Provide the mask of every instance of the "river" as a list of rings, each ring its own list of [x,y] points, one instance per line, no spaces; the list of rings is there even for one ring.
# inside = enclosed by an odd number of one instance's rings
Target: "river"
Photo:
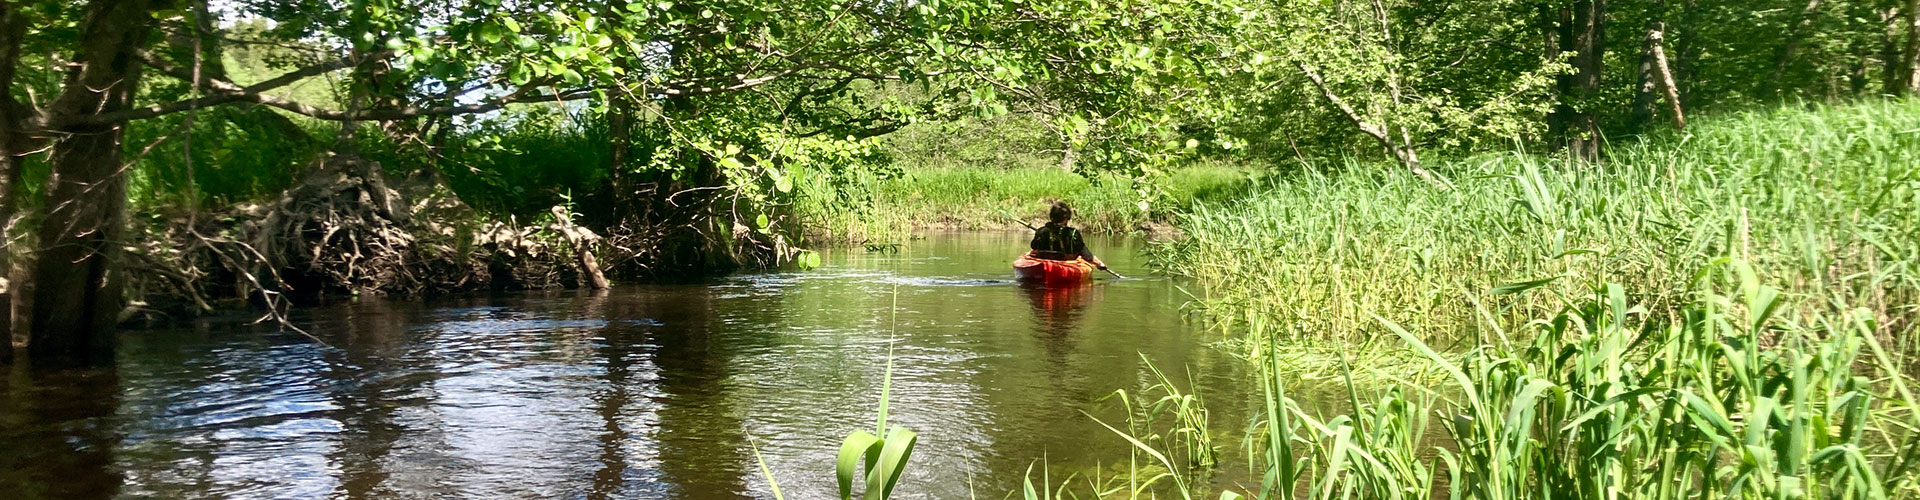
[[[1156,383],[1141,353],[1186,386],[1196,384],[1223,436],[1248,422],[1244,366],[1181,316],[1187,296],[1173,280],[1147,276],[1135,240],[1095,239],[1089,243],[1117,270],[1137,276],[1072,290],[1033,289],[1011,283],[1008,263],[1025,241],[1018,233],[935,234],[893,252],[826,252],[819,270],[737,274],[689,284],[624,284],[609,292],[534,292],[418,301],[352,300],[300,308],[292,318],[324,343],[234,317],[202,319],[182,328],[125,331],[113,369],[49,372],[14,366],[0,383],[0,498],[773,498],[754,448],[790,499],[835,498],[834,457],[850,431],[872,428],[889,359],[893,362],[889,420],[921,436],[895,498],[1003,498],[1043,458],[1054,474],[1111,472],[1127,455],[1127,443],[1086,414],[1124,425],[1116,402],[1101,399],[1119,388],[1138,392]],[[1237,437],[1216,442],[1225,458],[1242,454]]]

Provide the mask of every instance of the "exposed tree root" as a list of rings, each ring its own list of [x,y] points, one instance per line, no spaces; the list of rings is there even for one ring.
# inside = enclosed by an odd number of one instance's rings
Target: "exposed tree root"
[[[610,286],[605,274],[638,278],[694,268],[704,271],[742,267],[769,267],[789,261],[796,251],[781,236],[764,234],[711,215],[676,217],[672,223],[626,224],[608,229],[605,237],[573,222],[574,215],[564,207],[553,207],[551,221],[485,220],[434,179],[401,179],[390,182],[378,164],[349,156],[331,155],[311,163],[301,182],[270,203],[242,205],[197,217],[161,218],[135,230],[137,243],[130,245],[126,268],[132,296],[130,315],[155,320],[251,304],[269,311],[260,320],[285,323],[284,311],[295,300],[335,294],[410,296],[467,291]]]

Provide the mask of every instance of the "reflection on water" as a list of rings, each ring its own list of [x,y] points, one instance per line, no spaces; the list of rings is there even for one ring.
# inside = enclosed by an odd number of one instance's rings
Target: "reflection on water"
[[[540,293],[416,303],[373,300],[305,308],[297,317],[329,345],[222,319],[182,329],[127,332],[117,366],[89,371],[36,371],[13,366],[0,386],[0,498],[772,498],[748,444],[756,443],[790,499],[834,497],[833,458],[846,432],[871,427],[886,361],[895,362],[890,422],[917,430],[922,438],[900,488],[900,498],[968,498],[970,482],[982,497],[998,497],[1015,487],[1029,464],[1043,457],[1063,471],[1084,470],[1126,455],[1124,443],[1080,413],[1114,414],[1098,399],[1116,389],[1138,390],[1153,383],[1136,353],[1145,352],[1164,368],[1191,367],[1222,428],[1245,421],[1235,363],[1178,320],[1183,294],[1163,279],[1104,281],[1073,289],[1027,288],[1008,280],[1021,235],[952,235],[919,242],[898,254],[830,253],[822,270],[733,276],[701,284],[624,286],[607,293]],[[1096,250],[1121,269],[1136,267],[1123,242],[1095,241]]]

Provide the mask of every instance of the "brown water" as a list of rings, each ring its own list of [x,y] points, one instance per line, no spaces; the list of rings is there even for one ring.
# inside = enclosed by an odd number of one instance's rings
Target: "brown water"
[[[1025,241],[1014,234],[953,234],[917,241],[897,253],[831,252],[820,270],[734,275],[695,285],[624,285],[608,293],[536,293],[416,302],[369,300],[301,309],[295,319],[329,345],[233,319],[203,321],[191,328],[126,332],[115,368],[47,373],[14,366],[0,384],[0,498],[773,498],[750,446],[755,444],[789,499],[836,497],[833,468],[839,442],[851,431],[872,428],[889,352],[894,362],[890,420],[921,435],[896,498],[1001,498],[1016,487],[1029,465],[1045,457],[1057,473],[1092,470],[1126,458],[1126,443],[1081,412],[1121,419],[1115,403],[1097,401],[1118,388],[1138,392],[1154,383],[1140,352],[1184,383],[1188,369],[1208,402],[1216,431],[1246,425],[1242,364],[1180,319],[1186,296],[1168,279],[1139,277],[1068,291],[1023,288],[1010,281],[1009,261]],[[1095,240],[1095,249],[1117,270],[1144,275],[1132,241]],[[1237,440],[1221,439],[1221,455],[1234,457]]]

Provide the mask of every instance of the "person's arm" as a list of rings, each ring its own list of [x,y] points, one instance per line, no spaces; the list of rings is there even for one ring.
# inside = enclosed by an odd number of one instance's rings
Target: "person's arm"
[[[1090,249],[1083,245],[1080,254],[1080,256],[1084,259],[1094,264],[1098,268],[1104,270],[1108,268],[1101,260],[1094,256]]]
[[[1075,230],[1073,234],[1073,243],[1079,250],[1079,256],[1084,259],[1092,263],[1099,269],[1105,270],[1107,266],[1091,252],[1090,248],[1085,243],[1079,231]]]

